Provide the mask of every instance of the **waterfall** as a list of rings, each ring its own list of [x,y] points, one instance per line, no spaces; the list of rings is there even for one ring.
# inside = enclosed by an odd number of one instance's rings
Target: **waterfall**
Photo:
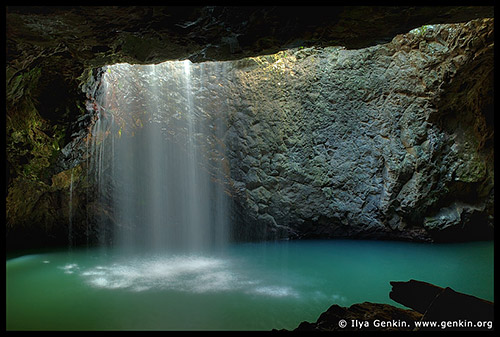
[[[112,243],[118,247],[128,251],[143,250],[176,250],[199,251],[205,249],[224,246],[228,237],[228,198],[225,185],[226,179],[223,173],[224,148],[215,149],[213,144],[220,143],[225,131],[222,119],[206,112],[203,105],[208,97],[205,76],[217,68],[193,64],[189,61],[171,61],[155,65],[139,65],[119,64],[107,67],[103,75],[99,93],[95,98],[97,117],[91,131],[92,139],[89,150],[90,164],[96,192],[97,230],[100,244]],[[215,151],[217,156],[210,155]]]
[[[70,250],[73,244],[73,236],[72,238],[73,232],[73,183],[74,179],[73,170],[71,172],[70,182],[69,197],[69,209],[68,214],[69,212],[68,219],[69,223],[68,228],[68,241]]]

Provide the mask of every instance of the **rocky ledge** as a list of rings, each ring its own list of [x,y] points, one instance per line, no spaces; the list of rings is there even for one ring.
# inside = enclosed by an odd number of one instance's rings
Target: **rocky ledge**
[[[459,331],[466,331],[493,330],[494,314],[494,303],[469,295],[457,292],[448,287],[444,288],[425,282],[414,280],[406,282],[390,282],[393,287],[389,295],[391,299],[412,309],[403,309],[387,304],[365,302],[353,305],[348,308],[332,305],[328,310],[321,314],[317,321],[313,323],[304,321],[293,331],[358,331],[362,330],[373,331],[430,331],[434,330]]]

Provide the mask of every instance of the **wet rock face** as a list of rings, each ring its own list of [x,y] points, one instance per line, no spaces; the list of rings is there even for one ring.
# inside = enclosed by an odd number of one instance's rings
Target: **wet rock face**
[[[479,20],[454,26],[426,25],[408,34],[394,36],[425,24],[467,21],[476,18],[493,17],[493,7],[386,7],[366,8],[350,7],[308,8],[305,16],[304,8],[240,7],[200,7],[178,8],[156,7],[8,7],[7,12],[7,128],[7,227],[11,229],[42,227],[48,233],[65,233],[69,217],[67,203],[70,171],[85,172],[85,138],[93,119],[85,104],[84,86],[97,86],[97,67],[118,62],[145,63],[188,58],[194,61],[239,59],[224,80],[224,88],[212,88],[213,97],[232,97],[209,107],[227,111],[227,145],[233,200],[236,239],[338,237],[400,238],[412,240],[447,240],[451,237],[470,239],[490,234],[493,214],[493,20]],[[72,225],[88,231],[86,216],[93,205],[86,190],[91,183],[77,173],[72,208],[80,210]],[[264,57],[242,58],[274,52],[291,47],[295,48]],[[38,191],[29,198],[22,197],[31,190]],[[66,183],[57,182],[62,172]]]

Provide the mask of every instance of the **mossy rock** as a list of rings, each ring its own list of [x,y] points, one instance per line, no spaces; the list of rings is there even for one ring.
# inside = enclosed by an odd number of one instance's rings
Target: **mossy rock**
[[[81,180],[83,170],[81,164],[75,167],[58,173],[52,176],[52,183],[51,187],[58,190],[63,189],[70,189],[72,181],[74,185]]]
[[[18,177],[11,182],[6,201],[6,209],[7,227],[19,227],[17,226],[28,227],[35,226],[41,223],[47,225],[47,219],[51,210],[46,198],[50,190],[50,186],[41,182]]]

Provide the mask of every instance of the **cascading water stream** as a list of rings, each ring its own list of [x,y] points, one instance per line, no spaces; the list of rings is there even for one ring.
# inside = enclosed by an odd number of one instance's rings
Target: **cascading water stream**
[[[68,231],[68,239],[69,247],[71,250],[71,248],[73,244],[73,191],[74,175],[72,170],[70,180],[69,200],[69,204]]]
[[[97,226],[100,245],[112,242],[116,246],[131,252],[140,249],[159,251],[173,249],[195,252],[216,246],[221,247],[227,240],[227,210],[228,204],[221,161],[225,159],[222,148],[211,148],[208,139],[221,139],[224,134],[223,120],[205,113],[198,96],[204,97],[206,69],[204,65],[193,66],[189,61],[177,62],[167,62],[156,65],[136,65],[120,64],[107,67],[102,79],[99,95],[95,98],[98,111],[97,119],[91,131],[92,141],[90,146],[91,166],[96,185]],[[210,151],[217,152],[219,159],[210,157]]]

